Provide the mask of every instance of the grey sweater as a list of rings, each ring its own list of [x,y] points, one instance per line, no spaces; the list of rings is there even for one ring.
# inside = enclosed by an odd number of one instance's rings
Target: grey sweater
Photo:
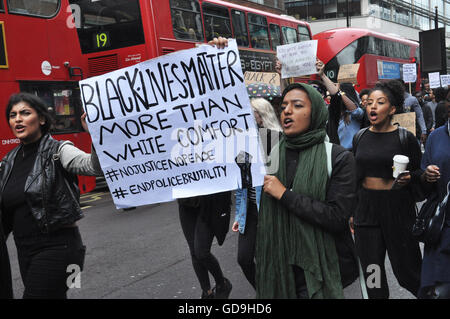
[[[64,169],[71,173],[79,175],[95,176],[99,176],[103,175],[103,173],[94,147],[91,148],[91,154],[86,153],[74,146],[74,144],[70,141],[66,141],[62,143],[58,150],[61,163]]]

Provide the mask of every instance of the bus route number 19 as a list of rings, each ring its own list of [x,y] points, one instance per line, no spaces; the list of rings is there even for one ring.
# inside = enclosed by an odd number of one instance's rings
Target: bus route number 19
[[[101,49],[106,48],[110,46],[110,40],[109,33],[107,32],[102,32],[95,35],[95,45],[97,49]]]

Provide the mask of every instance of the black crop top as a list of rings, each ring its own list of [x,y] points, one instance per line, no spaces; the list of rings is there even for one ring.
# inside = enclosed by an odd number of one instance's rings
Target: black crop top
[[[408,156],[410,161],[407,167],[411,174],[412,180],[416,181],[421,174],[420,167],[421,156],[422,154],[417,140],[412,133],[408,132],[407,137],[407,147],[402,147],[398,130],[390,132],[374,132],[367,130],[361,137],[359,141],[355,156],[357,169],[358,181],[366,177],[375,177],[389,179],[393,179],[393,157],[396,155],[403,155]],[[409,155],[403,150],[407,148]]]

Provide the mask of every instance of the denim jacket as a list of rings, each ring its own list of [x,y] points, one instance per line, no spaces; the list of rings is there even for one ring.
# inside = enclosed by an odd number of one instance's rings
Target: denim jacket
[[[243,235],[245,230],[245,226],[247,211],[248,191],[245,187],[245,189],[237,189],[235,194],[236,198],[236,207],[235,220],[239,225],[239,232]],[[259,211],[260,202],[261,198],[262,190],[262,186],[256,186],[255,189],[257,210]]]

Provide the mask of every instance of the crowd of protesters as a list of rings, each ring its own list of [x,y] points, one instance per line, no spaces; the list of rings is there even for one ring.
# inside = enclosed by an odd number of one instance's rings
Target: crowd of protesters
[[[325,74],[323,61],[317,60],[318,81],[284,85],[278,113],[265,99],[251,99],[255,122],[260,129],[260,141],[268,160],[279,163],[277,170],[265,176],[263,186],[244,185],[236,191],[235,217],[231,229],[238,234],[237,262],[259,298],[296,298],[303,299],[344,298],[343,289],[357,279],[361,267],[365,283],[370,279],[372,265],[378,266],[380,285],[366,285],[369,298],[390,298],[384,265],[387,251],[395,275],[400,285],[419,298],[450,298],[450,204],[443,208],[448,213],[437,244],[425,244],[423,258],[417,239],[411,235],[417,208],[416,204],[436,193],[441,202],[448,195],[450,176],[450,91],[446,88],[431,90],[424,85],[424,91],[409,95],[401,81],[394,80],[377,83],[374,87],[357,92],[351,83],[334,84]],[[49,135],[51,119],[45,104],[33,94],[19,93],[11,96],[6,109],[6,120],[11,130],[21,143],[1,160],[0,172],[0,298],[12,298],[11,274],[6,243],[9,234],[13,233],[18,255],[20,272],[25,288],[23,298],[67,298],[66,269],[69,264],[77,264],[83,269],[85,250],[76,222],[83,217],[80,207],[75,175],[101,175],[101,170],[94,148],[90,155],[81,151],[68,142],[58,142]],[[224,242],[230,222],[232,191],[178,200],[180,224],[188,245],[194,270],[202,289],[201,299],[227,299],[231,293],[232,284],[224,275],[218,260],[210,251],[214,236],[220,245]],[[393,114],[415,111],[418,131],[414,134],[392,123]],[[396,154],[408,157],[407,169],[397,179],[393,175],[393,158]],[[227,39],[219,38],[210,42],[220,49],[227,45]],[[281,73],[281,65],[278,60],[276,70]],[[215,287],[210,282],[210,273],[214,279]],[[425,144],[425,152],[421,152],[421,143]],[[88,130],[82,115],[83,127]]]

